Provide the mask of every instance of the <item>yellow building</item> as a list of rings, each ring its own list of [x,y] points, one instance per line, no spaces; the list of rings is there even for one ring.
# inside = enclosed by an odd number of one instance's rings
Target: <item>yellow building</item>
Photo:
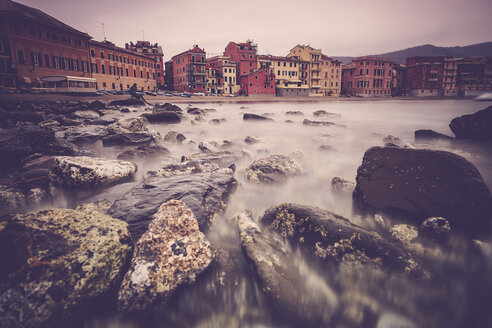
[[[207,59],[207,64],[214,72],[211,76],[214,74],[215,78],[216,86],[216,93],[226,95],[235,94],[239,91],[240,87],[240,83],[236,79],[236,62],[231,60],[229,56],[216,56]],[[211,84],[213,81],[211,78]]]
[[[207,71],[206,89],[207,93],[217,94],[217,83],[216,72],[215,68],[211,67],[207,65],[206,71]]]
[[[341,62],[335,60],[322,54],[321,56],[320,73],[321,77],[320,82],[321,87],[320,89],[321,93],[325,96],[339,96],[341,89]]]
[[[304,62],[296,58],[292,58],[268,55],[262,55],[257,57],[259,68],[267,68],[274,73],[276,81],[277,96],[308,96],[309,87],[307,83],[307,79],[302,80],[302,74],[307,68],[309,64],[308,62]]]

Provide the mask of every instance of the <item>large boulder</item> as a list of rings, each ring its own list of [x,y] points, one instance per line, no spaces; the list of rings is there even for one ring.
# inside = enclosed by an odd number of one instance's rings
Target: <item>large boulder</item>
[[[334,292],[321,277],[297,256],[284,242],[279,234],[266,230],[262,230],[252,217],[250,212],[243,212],[236,217],[239,231],[241,246],[244,254],[253,269],[262,290],[280,313],[291,322],[293,321],[304,326],[322,326],[328,323],[339,305]]]
[[[156,135],[152,133],[148,132],[122,132],[124,133],[112,134],[105,136],[102,140],[104,147],[115,146],[123,146],[138,145],[147,144],[152,142],[156,140]]]
[[[162,111],[154,111],[151,113],[146,113],[142,114],[142,117],[144,117],[151,123],[177,123],[181,122],[181,119],[176,111],[164,111],[160,110]]]
[[[197,221],[193,213],[182,201],[172,200],[161,205],[153,216],[148,228],[136,244],[130,268],[121,285],[118,296],[118,310],[128,312],[140,312],[147,309],[156,302],[163,301],[181,285],[193,283],[198,275],[208,267],[212,260],[213,256],[211,245],[199,229]]]
[[[110,102],[109,105],[110,106],[126,106],[130,107],[135,106],[145,106],[145,102],[143,100],[139,99],[124,99],[120,100],[115,100]]]
[[[485,143],[492,143],[492,106],[490,106],[485,109],[479,111],[473,114],[464,115],[453,119],[449,125],[452,131],[455,135],[457,139],[465,139]]]
[[[134,118],[130,118],[124,119],[109,125],[107,128],[109,133],[116,134],[132,132],[148,132],[147,126],[149,122],[143,117],[136,117]]]
[[[230,195],[234,192],[237,186],[237,182],[231,169],[223,169],[213,172],[188,174],[168,177],[156,177],[150,178],[132,189],[115,202],[109,210],[110,214],[129,223],[132,239],[136,241],[146,231],[151,218],[155,214],[162,203],[173,199],[183,201],[194,213],[202,230],[206,229],[216,215],[224,211]]]
[[[447,218],[454,231],[476,234],[489,232],[492,209],[492,196],[476,167],[467,160],[459,156],[448,152],[427,150],[407,149],[390,147],[373,147],[365,152],[362,164],[358,169],[353,197],[356,204],[365,209],[390,212],[396,215],[401,215],[418,225],[430,216],[439,216]]]
[[[107,128],[103,126],[93,125],[87,126],[81,126],[66,130],[64,133],[64,137],[67,141],[75,143],[90,143],[102,139],[107,136],[109,132]]]
[[[54,158],[53,172],[58,175],[67,186],[92,187],[112,185],[132,178],[137,170],[137,166],[130,162],[118,160],[111,160],[103,158],[98,158],[82,156],[76,157],[62,156],[58,156]]]
[[[127,262],[132,246],[126,223],[112,218],[96,210],[82,209],[54,209],[12,217],[0,224],[0,314],[2,327],[50,327],[74,306],[84,303],[109,291],[119,280],[122,275],[122,269]]]
[[[133,149],[128,150],[118,155],[116,159],[123,160],[142,160],[149,159],[154,157],[166,155],[170,154],[170,151],[166,148],[162,146],[155,144],[148,145],[142,145]]]
[[[246,177],[250,182],[257,183],[276,183],[285,182],[289,177],[301,174],[301,168],[297,162],[292,157],[281,155],[272,155],[258,160],[257,160],[250,164],[246,171]]]

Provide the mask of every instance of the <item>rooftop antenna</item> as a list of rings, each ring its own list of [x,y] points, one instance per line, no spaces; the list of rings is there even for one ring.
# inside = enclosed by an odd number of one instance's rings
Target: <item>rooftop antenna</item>
[[[104,41],[106,41],[106,37],[104,23],[101,23],[103,33],[104,39]]]

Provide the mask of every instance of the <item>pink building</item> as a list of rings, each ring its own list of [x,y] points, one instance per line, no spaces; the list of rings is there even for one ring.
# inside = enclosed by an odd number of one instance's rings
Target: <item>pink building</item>
[[[205,92],[205,86],[207,73],[206,68],[206,52],[197,45],[196,45],[191,49],[172,57],[173,81],[175,91],[185,92]]]
[[[393,60],[384,58],[372,57],[367,56],[365,57],[358,57],[349,64],[342,67],[342,94],[364,97],[391,96],[392,75],[393,67]]]
[[[265,67],[261,69],[252,71],[248,74],[241,77],[241,89],[239,90],[239,94],[249,96],[276,96],[275,77],[273,72]]]
[[[230,42],[225,49],[224,56],[229,56],[232,60],[236,62],[237,70],[236,68],[237,76],[237,80],[240,80],[240,77],[248,74],[253,70],[257,69],[257,45],[250,40],[240,43]]]

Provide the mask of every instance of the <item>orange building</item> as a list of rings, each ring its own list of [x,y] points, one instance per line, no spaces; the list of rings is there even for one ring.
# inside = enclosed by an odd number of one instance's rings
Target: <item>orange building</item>
[[[77,30],[37,9],[9,0],[0,0],[0,86],[12,87],[39,86],[39,77],[54,75],[62,75],[84,77],[90,77],[89,58],[89,41],[91,37],[87,34]]]
[[[145,55],[155,59],[156,63],[155,62],[156,80],[158,89],[164,89],[165,83],[165,69],[163,60],[164,54],[161,46],[156,43],[152,44],[148,41],[137,41],[134,45],[133,42],[125,43],[125,49]]]

